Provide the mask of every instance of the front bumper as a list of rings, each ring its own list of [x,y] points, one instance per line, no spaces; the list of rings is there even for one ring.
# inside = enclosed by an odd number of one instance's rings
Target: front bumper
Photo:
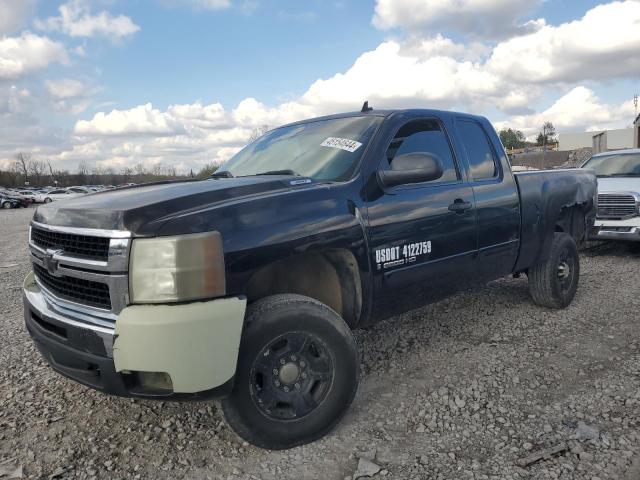
[[[25,279],[23,287],[24,311],[26,327],[40,352],[53,369],[65,376],[92,388],[114,395],[169,400],[197,400],[224,396],[230,393],[233,384],[246,303],[245,298],[230,298],[176,305],[140,305],[125,307],[115,320],[115,329],[85,322],[55,308],[30,273]],[[158,382],[148,382],[149,377],[158,379],[158,375],[171,380],[160,388]]]
[[[589,237],[589,240],[640,241],[640,217],[635,217],[625,220],[605,220],[597,219],[593,229]]]

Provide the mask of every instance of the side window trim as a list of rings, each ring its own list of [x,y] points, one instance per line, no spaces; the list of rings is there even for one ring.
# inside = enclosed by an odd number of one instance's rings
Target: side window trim
[[[444,123],[440,118],[433,116],[425,117],[421,116],[404,120],[403,123],[398,126],[389,140],[385,149],[385,156],[378,162],[378,170],[382,166],[386,166],[386,152],[390,145],[396,137],[399,131],[405,126],[412,122],[427,121],[433,121],[437,123],[443,133],[449,147],[454,167],[456,170],[457,180],[444,182],[437,182],[433,181],[402,185],[393,188],[392,190],[397,191],[420,188],[434,188],[460,184],[464,182],[462,165],[459,159],[451,137]]]
[[[472,118],[459,117],[455,119],[458,124],[463,122],[475,124],[479,127],[485,138],[491,152],[494,164],[494,169],[495,173],[494,176],[485,178],[477,179],[473,176],[470,158],[466,146],[462,140],[462,136],[460,131],[457,132],[461,140],[461,145],[464,150],[464,153],[466,157],[469,170],[469,183],[487,183],[496,182],[501,180],[503,171],[502,170],[501,163],[492,141],[482,123]]]

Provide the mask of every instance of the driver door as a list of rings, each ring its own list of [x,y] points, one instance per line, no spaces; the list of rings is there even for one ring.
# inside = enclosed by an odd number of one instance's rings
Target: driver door
[[[400,155],[422,152],[438,159],[442,166],[443,174],[440,178],[422,183],[401,185],[390,188],[381,186],[382,193],[367,199],[368,232],[374,283],[374,318],[384,318],[442,298],[470,284],[475,271],[474,265],[477,252],[477,218],[473,192],[467,181],[465,172],[453,149],[442,120],[435,118],[417,118],[402,123],[389,143],[385,155],[380,161],[378,170],[393,169],[393,160]]]

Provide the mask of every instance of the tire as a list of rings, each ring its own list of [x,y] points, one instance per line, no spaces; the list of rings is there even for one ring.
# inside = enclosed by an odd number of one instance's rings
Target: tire
[[[44,202],[45,204],[50,203],[51,203],[52,199],[48,197],[47,196],[44,200]]]
[[[528,274],[529,291],[535,303],[544,307],[558,309],[566,308],[572,302],[578,287],[580,272],[579,258],[576,244],[573,238],[565,233],[554,233],[548,257],[545,261],[530,268]]]
[[[11,203],[9,202],[5,202],[2,204],[2,208],[5,209],[11,209],[12,207]]]
[[[352,403],[358,386],[359,358],[355,340],[349,327],[339,315],[327,306],[313,299],[300,295],[286,294],[271,296],[256,302],[248,308],[232,394],[221,402],[222,411],[226,421],[236,434],[249,443],[265,449],[281,450],[312,442],[324,436],[337,425]]]

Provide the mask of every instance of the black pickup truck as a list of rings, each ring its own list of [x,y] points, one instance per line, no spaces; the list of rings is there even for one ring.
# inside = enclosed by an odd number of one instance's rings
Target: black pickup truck
[[[597,202],[595,174],[584,170],[558,170],[513,174],[503,147],[487,119],[465,114],[428,110],[364,111],[312,119],[273,129],[225,162],[211,179],[152,184],[99,193],[39,207],[33,216],[29,239],[33,271],[24,281],[25,324],[42,354],[56,371],[90,387],[115,395],[166,400],[203,400],[221,397],[221,410],[232,429],[249,442],[270,449],[286,448],[316,440],[335,426],[353,401],[359,378],[359,356],[351,330],[443,298],[455,292],[505,276],[527,274],[532,301],[546,308],[564,308],[571,303],[579,283],[578,246],[593,226]]]

